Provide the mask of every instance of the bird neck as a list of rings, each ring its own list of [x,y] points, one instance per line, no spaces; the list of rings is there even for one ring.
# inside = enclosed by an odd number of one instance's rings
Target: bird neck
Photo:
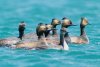
[[[85,30],[85,26],[81,25],[80,26],[80,36],[86,35]]]
[[[53,25],[52,35],[57,35],[57,31],[56,26],[58,25]]]
[[[65,36],[66,37],[69,37],[69,35],[65,28],[63,26],[60,31],[60,45],[64,46],[63,45]]]
[[[50,31],[52,30],[46,30],[45,33],[45,37],[51,36],[50,35]]]
[[[42,31],[38,33],[38,39],[44,38],[45,33],[46,32]]]

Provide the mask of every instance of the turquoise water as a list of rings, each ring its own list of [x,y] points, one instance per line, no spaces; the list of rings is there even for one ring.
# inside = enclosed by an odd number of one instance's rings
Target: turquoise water
[[[76,27],[70,27],[68,31],[71,33],[68,33],[72,36],[77,35],[79,35],[79,27],[80,19],[81,17],[85,17],[90,21],[88,22],[92,24],[91,25],[86,27],[86,31],[88,36],[90,40],[90,44],[88,45],[77,45],[73,44],[69,45],[70,49],[69,51],[51,50],[34,50],[16,49],[12,49],[5,47],[1,47],[0,50],[0,67],[99,67],[100,65],[100,24],[100,5],[99,7],[100,0],[0,0],[0,38],[4,38],[12,36],[18,36],[18,32],[17,30],[18,24],[19,22],[24,20],[27,24],[27,28],[25,32],[25,33],[34,32],[35,32],[35,28],[38,23],[42,22],[46,23],[50,23],[52,18],[56,18],[61,19],[65,16],[71,19],[73,23],[79,25]]]

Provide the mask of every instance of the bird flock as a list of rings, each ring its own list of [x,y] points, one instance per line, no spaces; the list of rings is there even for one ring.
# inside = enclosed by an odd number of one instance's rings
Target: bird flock
[[[77,26],[78,25],[74,25],[71,20],[65,17],[61,19],[61,21],[55,18],[51,20],[53,21],[49,24],[47,24],[39,23],[36,28],[36,33],[33,33],[25,34],[22,39],[21,41],[18,37],[11,37],[3,39],[0,39],[0,44],[1,48],[3,46],[5,46],[13,48],[20,48],[35,49],[56,49],[65,50],[69,50],[70,46],[69,48],[69,45],[74,43],[75,44],[89,44],[89,39],[85,31],[85,28],[88,24],[89,26],[88,20],[86,18],[82,17],[80,23],[80,35],[78,36],[70,36],[67,30],[68,30],[68,28],[73,26]],[[57,26],[59,25],[62,27],[58,29],[60,29],[60,34],[57,33],[57,29],[58,31]]]

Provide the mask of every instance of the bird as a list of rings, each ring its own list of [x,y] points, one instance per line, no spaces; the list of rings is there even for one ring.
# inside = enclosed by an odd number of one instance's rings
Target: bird
[[[86,26],[91,24],[88,23],[88,21],[85,17],[81,17],[80,28],[80,36],[70,36],[70,43],[81,44],[89,44],[89,39],[85,31]]]
[[[52,27],[52,34],[53,36],[57,36],[58,32],[57,34],[57,28],[56,30],[57,25],[60,25],[61,23],[61,21],[55,18],[53,18],[51,23]]]

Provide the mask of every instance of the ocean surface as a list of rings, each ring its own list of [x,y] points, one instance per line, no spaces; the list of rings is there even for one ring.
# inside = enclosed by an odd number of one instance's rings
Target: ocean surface
[[[37,24],[41,22],[46,23],[50,23],[52,19],[53,18],[57,18],[60,20],[64,17],[66,17],[72,20],[73,24],[75,24],[78,26],[74,27],[70,27],[68,31],[71,37],[72,36],[79,36],[80,34],[79,26],[81,17],[86,17],[91,25],[88,25],[85,29],[90,40],[90,44],[86,45],[86,44],[81,45],[73,44],[69,44],[70,49],[69,51],[55,50],[33,50],[17,49],[13,49],[5,47],[0,47],[0,67],[100,67],[100,24],[100,0],[0,0],[0,39],[14,36],[18,37],[18,30],[17,32],[18,25],[21,21],[25,21],[27,25],[26,27],[25,34],[32,32],[35,32],[35,28],[37,25]],[[57,28],[59,29],[60,27],[58,26]]]

